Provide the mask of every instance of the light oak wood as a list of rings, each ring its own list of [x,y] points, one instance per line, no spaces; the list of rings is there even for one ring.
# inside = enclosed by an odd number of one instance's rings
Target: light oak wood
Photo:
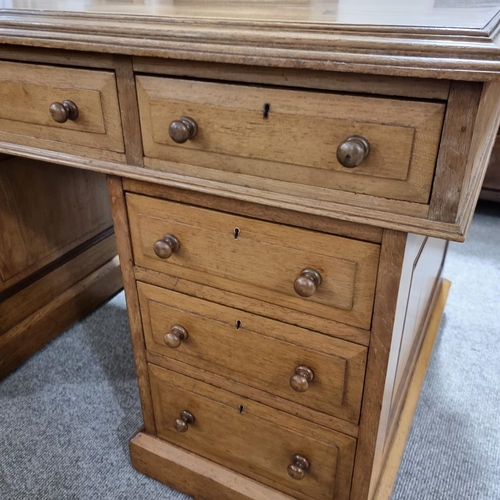
[[[131,446],[135,467],[197,498],[209,500],[320,499],[371,500],[391,482],[408,419],[409,400],[414,401],[412,374],[421,345],[446,244],[430,238],[465,239],[500,120],[500,0],[479,7],[463,0],[398,5],[388,0],[338,2],[299,0],[293,2],[176,0],[162,5],[103,0],[84,3],[35,0],[27,7],[0,8],[0,152],[113,175],[109,181],[146,431]],[[30,297],[45,286],[54,269],[38,260],[37,282],[21,278],[3,293],[21,314],[31,311]],[[166,442],[162,438],[195,451],[199,456]]]
[[[2,77],[0,81],[0,97],[3,103],[0,113],[0,132],[9,134],[9,138],[12,142],[23,143],[24,137],[35,138],[37,145],[50,149],[52,142],[64,143],[96,149],[123,152],[124,148],[116,86],[115,75],[110,72],[86,70],[0,61],[0,70]],[[78,106],[78,118],[64,123],[58,123],[52,119],[49,109],[52,103],[65,101],[70,100]]]
[[[132,464],[136,470],[157,480],[170,485],[174,488],[200,500],[294,500],[292,497],[260,483],[243,475],[234,472],[209,460],[203,458],[168,443],[151,435],[140,432],[130,442],[130,452]]]
[[[128,164],[142,166],[143,164],[143,152],[137,100],[135,82],[131,57],[116,55],[113,59],[113,64],[115,68],[116,79],[121,117],[123,130],[124,142],[126,150],[126,159]]]
[[[414,413],[415,412],[432,353],[434,345],[439,329],[444,309],[451,284],[448,280],[443,280],[430,319],[422,346],[418,356],[401,412],[396,423],[396,429],[388,451],[385,463],[373,496],[373,500],[390,500],[397,476],[400,463],[403,456],[406,441],[409,434]]]
[[[399,275],[391,278],[399,281],[388,290],[380,293],[376,298],[372,336],[368,357],[367,371],[352,489],[351,499],[371,499],[381,471],[384,461],[409,384],[410,380],[434,304],[434,299],[440,291],[439,282],[448,243],[413,235],[399,235],[399,243],[393,241],[385,247],[383,241],[381,257],[384,260],[384,250],[392,253]],[[377,306],[386,308],[383,313],[377,313]],[[380,273],[389,274],[384,269],[381,261]],[[384,297],[384,303],[377,303],[378,297]],[[370,406],[372,397],[379,401]]]
[[[0,378],[4,377],[47,343],[94,309],[120,289],[122,285],[121,276],[118,258],[116,257],[81,280],[73,284],[69,288],[43,307],[0,336]]]
[[[178,189],[187,189],[197,192],[293,211],[299,210],[303,213],[336,219],[347,222],[442,238],[454,241],[464,241],[470,220],[464,217],[460,218],[454,223],[444,223],[427,219],[428,207],[424,205],[353,194],[314,188],[318,196],[313,200],[309,187],[261,179],[261,186],[249,186],[257,177],[234,175],[239,177],[239,184],[227,184],[221,179],[209,180],[192,171],[195,167],[178,164],[179,173],[165,172],[126,165],[123,158],[120,163],[108,160],[104,151],[98,151],[101,159],[89,162],[88,158],[77,156],[73,148],[71,153],[55,152],[34,147],[28,137],[24,146],[2,141],[0,133],[0,152],[12,155],[52,162],[62,165],[95,171],[112,175],[119,175],[129,178],[172,187]],[[471,203],[464,206],[463,213],[470,215],[475,203],[472,196]],[[88,149],[85,155],[93,150]],[[333,194],[336,201],[332,201]],[[169,167],[177,165],[172,163]]]
[[[138,287],[147,349],[160,354],[249,385],[302,405],[357,423],[359,415],[366,357],[366,348],[331,338],[254,315],[149,285],[139,283]],[[306,364],[314,373],[314,378],[306,392],[296,393],[290,386],[290,379],[294,376],[296,367]],[[169,347],[164,340],[165,335],[176,325],[183,327],[189,335],[175,348]]]
[[[432,299],[438,290],[448,245],[446,241],[427,238],[420,249],[416,257],[411,264],[412,269],[409,292],[406,301],[406,313],[404,321],[397,316],[395,328],[397,332],[400,328],[399,321],[404,322],[401,335],[393,336],[392,352],[399,354],[394,355],[396,368],[394,382],[390,381],[391,368],[388,369],[387,384],[392,387],[392,397],[389,416],[389,428],[399,410],[400,404],[406,392],[408,382],[427,327],[426,322],[429,318],[429,312],[434,304]],[[408,249],[405,256],[405,261],[409,254]]]
[[[464,179],[460,203],[460,216],[463,222],[462,223],[467,231],[471,223],[475,205],[476,205],[488,166],[492,150],[497,136],[496,132],[500,124],[500,114],[498,106],[500,105],[500,82],[489,82],[484,85],[483,92],[478,112],[467,169],[469,175]]]
[[[30,63],[59,65],[71,67],[107,69],[112,69],[114,65],[114,59],[112,55],[78,51],[46,49],[34,49],[28,46],[14,45],[2,45],[0,48],[0,58],[3,60],[9,60],[15,62],[23,62]]]
[[[482,85],[478,83],[462,82],[454,82],[451,86],[439,156],[437,166],[429,214],[429,218],[449,222],[457,219],[459,203],[467,165],[482,89]]]
[[[134,260],[137,265],[227,290],[326,318],[365,328],[370,327],[379,248],[375,245],[249,219],[208,210],[127,193],[127,205],[130,223]],[[323,282],[314,295],[307,299],[297,296],[292,285],[303,269],[309,267],[319,270],[323,277]],[[167,234],[175,235],[180,242],[180,250],[168,259],[160,259],[154,252],[155,242]],[[234,237],[236,228],[239,236]]]
[[[145,431],[152,433],[156,431],[154,419],[148,370],[145,355],[145,346],[137,290],[133,274],[133,260],[129,229],[129,223],[127,213],[125,197],[122,186],[122,182],[119,177],[107,176],[107,182],[111,205],[112,214],[114,222],[118,252],[120,258],[127,308],[128,317],[135,364],[138,380],[138,384]]]
[[[487,9],[484,5],[471,6],[464,0],[454,0],[444,5],[438,4],[425,4],[417,8],[410,5],[405,8],[395,10],[393,3],[383,1],[376,7],[366,0],[346,5],[333,5],[327,0],[321,0],[312,5],[309,0],[296,0],[292,4],[280,1],[256,0],[242,6],[238,1],[229,1],[213,0],[209,2],[198,0],[181,0],[170,4],[164,3],[159,5],[123,0],[102,0],[86,4],[82,4],[52,0],[34,0],[30,5],[31,9],[53,11],[59,9],[66,13],[87,14],[100,14],[104,19],[112,15],[127,14],[131,19],[134,15],[174,18],[209,19],[258,21],[300,23],[320,23],[325,26],[347,25],[352,28],[369,24],[378,25],[382,29],[386,26],[405,26],[424,31],[433,28],[439,33],[446,32],[457,34],[481,35],[487,30],[489,21],[498,11],[499,2],[487,2]],[[22,4],[11,6],[7,11],[24,11],[27,7]]]
[[[163,287],[182,293],[228,306],[266,317],[274,318],[280,321],[323,333],[341,339],[367,346],[369,343],[370,331],[336,322],[296,310],[270,303],[260,298],[253,298],[240,295],[236,292],[231,292],[214,287],[201,284],[174,276],[135,266],[134,275],[137,280]]]
[[[368,357],[358,440],[350,500],[366,500],[368,496],[375,453],[377,436],[382,408],[381,404],[383,397],[385,385],[385,377],[388,364],[394,324],[397,310],[397,302],[407,237],[404,233],[389,231],[385,231],[382,242],[379,266],[379,276],[374,307],[374,313]]]
[[[397,302],[397,308],[394,324],[389,358],[386,372],[384,394],[380,416],[370,491],[371,496],[385,458],[394,430],[396,421],[406,394],[409,382],[427,327],[436,297],[440,289],[440,277],[447,249],[447,242],[414,235],[408,235]]]
[[[137,76],[137,86],[145,155],[149,157],[208,168],[284,181],[420,203],[428,201],[444,112],[444,104],[280,90],[143,76]],[[357,168],[345,168],[337,159],[337,149],[349,136],[363,136],[370,144],[370,153]],[[198,134],[180,146],[170,138],[167,124],[174,123],[185,115],[198,123]],[[267,119],[263,110],[266,105],[271,107]]]
[[[185,375],[189,377],[209,384],[239,395],[245,398],[262,403],[267,406],[296,416],[308,421],[314,422],[319,425],[350,436],[354,438],[358,437],[358,426],[346,420],[341,419],[279,397],[265,390],[259,390],[245,383],[241,383],[231,379],[223,375],[218,375],[213,373],[168,357],[162,356],[151,351],[146,351],[146,357],[148,362],[153,364]]]
[[[65,142],[41,140],[41,139],[27,135],[21,136],[0,131],[0,148],[14,155],[58,164],[65,164],[60,160],[67,157],[71,157],[79,160],[72,162],[70,166],[77,166],[76,163],[82,164],[84,169],[91,170],[103,173],[110,173],[106,170],[102,170],[99,165],[108,163],[113,166],[112,172],[116,174],[116,168],[117,164],[125,165],[126,159],[125,154],[103,149],[98,149],[91,147],[81,146]],[[33,154],[29,153],[36,150],[39,153]],[[16,152],[21,150],[23,154]]]
[[[25,45],[50,48],[120,53],[197,61],[249,64],[257,62],[261,66],[332,70],[347,72],[473,80],[498,79],[500,64],[496,56],[499,50],[497,42],[500,3],[494,0],[485,7],[472,5],[464,0],[453,0],[445,8],[426,3],[405,4],[394,10],[394,3],[386,1],[375,4],[367,1],[343,4],[340,10],[329,2],[304,3],[274,2],[253,2],[244,6],[239,2],[191,2],[183,4],[141,5],[119,2],[74,4],[40,0],[31,3],[28,11],[24,5],[2,10],[2,21],[0,25],[0,43],[19,43],[20,37]]]
[[[382,237],[382,229],[377,227],[350,223],[327,217],[313,216],[301,212],[276,208],[253,203],[248,203],[227,198],[213,196],[203,193],[181,189],[175,189],[167,186],[142,182],[124,178],[123,183],[125,191],[173,201],[180,202],[207,208],[216,209],[220,211],[272,222],[283,223],[293,226],[306,228],[317,231],[380,244]]]
[[[46,163],[15,158],[9,158],[2,161],[0,171],[0,263],[0,292],[18,283],[79,245],[112,226],[112,221],[105,181],[102,175],[89,172],[73,170]]]
[[[313,424],[276,411],[254,402],[155,366],[150,364],[150,371],[158,437],[253,478],[300,499],[313,498],[329,500],[348,498],[355,442],[352,438],[322,428]],[[298,450],[311,461],[311,470],[301,482],[289,477],[286,470]],[[177,433],[173,424],[179,412],[185,409],[194,414],[196,420],[185,433]]]
[[[208,80],[217,80],[281,86],[358,93],[377,94],[381,95],[440,100],[447,100],[449,92],[450,82],[446,80],[403,78],[374,75],[318,71],[311,71],[300,69],[282,69],[226,64],[218,64],[199,62],[194,63],[186,60],[180,60],[157,58],[133,57],[133,63],[135,71],[140,73],[170,75],[170,76],[198,78]]]

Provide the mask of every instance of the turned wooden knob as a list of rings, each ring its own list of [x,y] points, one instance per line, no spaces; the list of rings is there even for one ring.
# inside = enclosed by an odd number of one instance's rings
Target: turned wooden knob
[[[154,249],[155,254],[160,258],[165,259],[170,258],[172,254],[178,252],[180,248],[180,243],[178,239],[173,235],[167,234],[163,239],[155,242]]]
[[[77,105],[73,101],[69,100],[65,100],[61,103],[57,102],[52,103],[49,108],[50,114],[54,121],[60,123],[64,123],[68,120],[75,121],[78,117],[79,114]]]
[[[174,427],[176,431],[182,433],[186,432],[189,428],[189,424],[192,424],[195,420],[195,419],[194,415],[190,412],[186,410],[183,410],[180,414],[180,418],[176,419],[174,422]]]
[[[293,390],[297,392],[303,392],[307,391],[309,387],[309,383],[313,381],[314,377],[314,373],[309,367],[302,365],[295,368],[295,373],[290,379],[290,385]]]
[[[197,135],[198,129],[197,123],[192,119],[188,117],[183,117],[179,120],[172,121],[169,127],[169,135],[173,141],[180,144],[184,143],[188,140],[193,138]]]
[[[322,282],[322,278],[319,272],[313,269],[305,268],[301,273],[299,277],[297,277],[294,283],[294,289],[297,294],[302,297],[311,297],[316,291]]]
[[[171,348],[177,348],[181,345],[182,341],[188,337],[188,333],[186,329],[179,325],[174,325],[169,332],[165,335],[164,340],[167,346]]]
[[[291,478],[295,480],[301,480],[305,477],[305,473],[310,467],[310,463],[308,459],[300,455],[297,454],[293,456],[292,463],[288,467],[288,473]]]
[[[351,136],[339,146],[337,150],[337,158],[340,164],[347,168],[353,168],[361,164],[363,160],[367,157],[370,151],[370,144],[366,139],[360,136]]]

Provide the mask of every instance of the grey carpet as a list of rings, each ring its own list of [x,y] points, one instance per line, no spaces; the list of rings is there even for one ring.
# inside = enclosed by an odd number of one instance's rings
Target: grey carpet
[[[0,383],[0,500],[164,499],[183,500],[189,498],[135,472],[129,464],[128,441],[142,422],[128,332],[124,299],[120,294],[70,329]],[[425,383],[392,500],[494,500],[500,498],[500,334],[500,208],[492,204],[479,206],[467,243],[451,245],[445,274],[453,283],[443,323]]]

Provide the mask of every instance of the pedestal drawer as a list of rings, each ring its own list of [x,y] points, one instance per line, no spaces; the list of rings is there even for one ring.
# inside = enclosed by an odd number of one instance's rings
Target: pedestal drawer
[[[210,302],[142,283],[138,283],[140,301],[147,349],[160,354],[259,389],[288,400],[358,424],[366,361],[366,347],[333,338]]]
[[[211,171],[225,171],[227,181],[231,179],[230,173],[246,175],[321,188],[327,188],[426,204],[429,198],[440,139],[445,107],[444,103],[302,91],[144,76],[137,76],[137,86],[145,155],[154,160],[150,163],[154,168],[175,169],[175,163],[204,167],[209,178]],[[153,159],[164,160],[164,164],[159,163]]]
[[[301,499],[328,500],[343,500],[348,499],[356,440],[352,438],[323,428],[214,387],[153,365],[149,367],[156,424],[159,437],[179,446]]]
[[[46,148],[72,152],[72,146],[77,146],[123,153],[124,147],[115,76],[114,72],[106,71],[88,70],[0,61],[0,140],[28,145],[42,145]]]
[[[379,253],[377,245],[256,220],[166,201],[128,194],[127,202],[135,264],[140,266],[251,297],[310,314],[368,329],[370,325]]]

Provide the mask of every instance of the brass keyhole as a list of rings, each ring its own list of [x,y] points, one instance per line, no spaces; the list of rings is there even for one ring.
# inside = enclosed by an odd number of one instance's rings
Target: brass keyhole
[[[238,228],[234,228],[233,234],[234,238],[234,239],[238,239],[240,234],[240,229]]]
[[[241,414],[242,414],[244,410],[244,406],[242,405],[240,405],[238,410],[240,415]]]
[[[237,330],[239,330],[241,326],[242,322],[239,320],[237,320],[235,324],[236,331]]]

